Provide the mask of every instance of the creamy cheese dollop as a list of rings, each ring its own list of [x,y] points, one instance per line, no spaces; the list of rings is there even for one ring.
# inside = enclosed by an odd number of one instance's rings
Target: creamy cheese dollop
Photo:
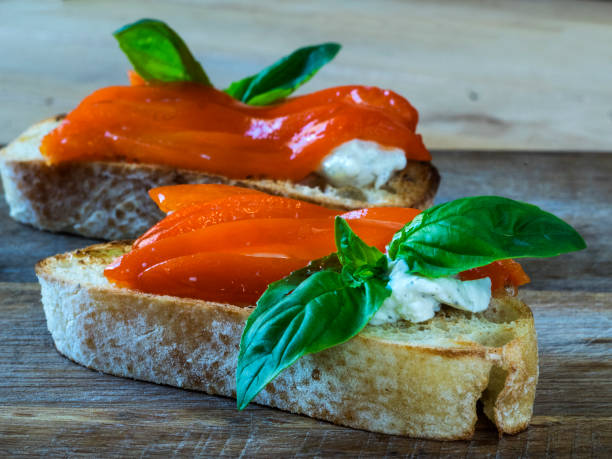
[[[371,320],[369,324],[376,325],[395,322],[402,319],[413,322],[421,322],[431,319],[440,308],[441,303],[466,311],[477,312],[484,311],[488,307],[491,297],[491,281],[489,277],[470,281],[462,281],[451,277],[435,278],[428,278],[407,273],[408,267],[402,259],[394,262],[390,262],[391,267],[390,278],[387,286],[391,289],[392,293],[383,303],[380,308]]]
[[[405,152],[398,148],[386,148],[377,142],[354,139],[344,143],[332,150],[322,162],[318,172],[326,178],[328,182],[337,187],[350,186],[360,188],[379,188],[386,184],[394,173],[405,168],[407,163]]]

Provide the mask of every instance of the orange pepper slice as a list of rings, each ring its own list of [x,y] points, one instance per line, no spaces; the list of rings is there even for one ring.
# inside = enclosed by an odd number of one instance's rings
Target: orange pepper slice
[[[131,69],[127,71],[128,77],[131,86],[142,86],[147,84],[147,82],[135,71]]]
[[[306,202],[267,194],[250,189],[218,184],[200,184],[159,187],[150,190],[149,194],[163,212],[172,212],[138,239],[134,244],[134,248],[138,248],[158,240],[197,230],[215,224],[251,218],[310,218],[335,216],[341,212]],[[416,209],[393,207],[379,207],[362,209],[343,213],[342,218],[375,220],[392,228],[399,229],[407,222],[411,221],[420,211]]]
[[[340,215],[347,220],[352,228],[367,244],[375,246],[384,251],[393,234],[421,211],[415,209],[384,207],[363,209],[347,212],[335,210],[293,199],[270,195],[252,190],[222,185],[185,185],[152,189],[150,194],[162,209],[171,213],[137,240],[130,252],[117,259],[105,269],[104,275],[114,284],[147,292],[226,302],[242,305],[253,304],[269,284],[306,265],[309,261],[332,253],[336,250],[334,238],[334,216]]]
[[[200,204],[180,205],[178,209],[166,217],[135,241],[133,248],[139,248],[159,240],[202,229],[212,225],[247,219],[270,218],[306,218],[331,217],[340,212],[301,201],[256,192],[252,194],[236,194],[223,198]]]
[[[139,274],[134,286],[138,289],[149,293],[199,299],[243,306],[254,305],[269,284],[308,264],[308,260],[290,257],[278,257],[254,256],[237,253],[204,252],[170,259],[155,265]]]
[[[511,259],[500,260],[484,266],[471,269],[460,273],[458,277],[462,280],[471,280],[489,277],[492,282],[491,289],[494,294],[503,291],[508,287],[512,288],[515,296],[519,286],[529,283],[530,279],[519,263]]]
[[[115,284],[148,292],[225,302],[242,305],[253,304],[269,284],[306,265],[309,261],[335,252],[333,216],[339,215],[346,219],[357,234],[367,243],[383,250],[397,230],[413,219],[420,211],[416,209],[385,207],[360,209],[343,213],[305,202],[267,194],[243,188],[212,184],[163,187],[151,190],[150,194],[163,210],[172,212],[135,242],[132,251],[114,261],[105,271],[106,277]],[[491,277],[493,294],[510,287],[515,288],[530,281],[519,263],[513,260],[500,260],[485,266],[462,272],[458,276],[463,280]]]
[[[252,189],[220,184],[187,184],[183,185],[176,185],[157,187],[149,190],[148,194],[163,212],[168,212],[177,210],[184,207],[196,204],[201,204],[212,201],[231,196],[254,194],[266,196],[271,195]]]
[[[41,151],[49,163],[76,160],[122,160],[166,165],[179,168],[202,171],[234,178],[268,177],[298,181],[317,169],[323,158],[339,145],[354,139],[374,141],[386,147],[403,149],[408,159],[428,162],[432,158],[415,131],[418,115],[408,101],[391,91],[371,87],[353,86],[333,88],[294,98],[269,107],[256,107],[242,104],[223,92],[202,85],[187,83],[175,84],[120,86],[100,89],[83,100],[58,127],[44,138],[41,145]]]
[[[134,286],[136,277],[147,268],[170,259],[202,252],[235,252],[256,250],[269,253],[274,244],[285,244],[287,252],[283,255],[308,260],[313,260],[329,254],[335,251],[334,232],[334,218],[270,218],[264,219],[242,220],[219,224],[159,240],[137,248],[117,259],[105,269],[105,275],[111,281],[120,285],[129,287]],[[390,240],[396,229],[387,225],[365,220],[353,220],[349,222],[353,229],[367,244],[376,246],[382,251]]]

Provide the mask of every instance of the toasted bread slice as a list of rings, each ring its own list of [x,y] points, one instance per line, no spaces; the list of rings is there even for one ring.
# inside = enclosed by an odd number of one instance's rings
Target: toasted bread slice
[[[11,217],[40,229],[61,232],[68,232],[101,239],[135,239],[164,216],[146,194],[149,189],[158,186],[189,183],[220,183],[248,187],[275,194],[303,200],[338,209],[351,209],[375,206],[400,206],[424,209],[431,205],[440,180],[437,170],[428,162],[410,161],[404,170],[395,174],[383,189],[361,190],[354,188],[334,188],[313,173],[302,184],[284,180],[236,180],[216,175],[158,165],[117,162],[72,162],[51,166],[46,164],[39,150],[41,139],[61,122],[62,116],[34,124],[0,152],[0,170]]]
[[[472,437],[477,418],[476,403],[482,399],[485,414],[494,422],[500,433],[516,433],[526,428],[531,417],[538,373],[536,336],[533,317],[528,307],[518,299],[509,296],[494,299],[486,312],[476,314],[445,308],[428,322],[415,324],[405,322],[384,326],[369,326],[348,342],[319,353],[303,357],[282,373],[254,399],[258,403],[356,428],[385,433],[437,439],[466,439]],[[115,375],[232,397],[236,395],[235,374],[240,338],[246,319],[253,309],[197,300],[147,294],[111,286],[103,275],[103,268],[115,257],[129,250],[129,244],[118,242],[98,245],[42,260],[36,268],[42,291],[42,300],[49,330],[60,353],[87,367]]]

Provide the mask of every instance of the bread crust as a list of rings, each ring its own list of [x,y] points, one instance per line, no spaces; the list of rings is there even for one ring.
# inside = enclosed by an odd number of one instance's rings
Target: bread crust
[[[514,297],[495,298],[487,311],[479,315],[450,310],[424,324],[404,325],[405,329],[391,329],[370,326],[346,343],[316,354],[303,357],[282,373],[256,397],[255,402],[346,426],[378,432],[444,440],[469,439],[473,434],[477,418],[476,402],[482,400],[485,414],[495,423],[500,433],[516,433],[526,428],[531,417],[538,373],[537,344],[532,313],[526,305]],[[102,275],[103,268],[116,256],[130,249],[128,243],[108,243],[49,258],[36,265],[47,324],[59,352],[78,363],[110,374],[206,392],[235,398],[235,368],[243,324],[252,309],[197,300],[147,294],[111,286]],[[460,327],[462,322],[482,325],[482,334],[447,333],[430,342],[421,338],[437,329]]]
[[[406,168],[393,176],[383,191],[383,199],[373,203],[357,189],[338,189],[324,184],[314,175],[303,183],[294,183],[286,180],[254,179],[237,180],[202,172],[173,168],[168,166],[118,162],[84,161],[47,165],[39,151],[40,140],[58,125],[63,117],[59,116],[35,124],[0,152],[0,170],[11,217],[19,221],[44,230],[74,233],[88,237],[112,240],[136,238],[162,218],[162,214],[148,197],[147,191],[153,187],[188,183],[220,183],[257,189],[269,193],[303,200],[338,209],[353,209],[379,205],[413,207],[423,209],[431,206],[440,181],[439,173],[434,166],[427,162],[409,161]]]

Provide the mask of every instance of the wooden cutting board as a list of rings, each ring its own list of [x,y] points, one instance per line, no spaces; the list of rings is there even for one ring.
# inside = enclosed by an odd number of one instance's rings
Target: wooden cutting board
[[[363,456],[426,455],[497,456],[608,457],[612,448],[612,245],[612,181],[612,155],[520,152],[434,152],[435,162],[444,177],[437,201],[445,201],[466,195],[497,194],[529,201],[557,214],[578,228],[590,247],[585,251],[549,260],[526,261],[524,265],[534,280],[521,296],[534,310],[540,350],[540,377],[531,426],[522,434],[500,438],[488,420],[479,421],[472,441],[436,442],[359,431],[268,408],[252,405],[242,413],[235,410],[235,400],[104,375],[81,367],[57,354],[47,330],[32,267],[37,259],[94,242],[83,238],[39,232],[8,219],[6,204],[0,203],[0,420],[0,457],[19,454],[64,456],[86,454],[102,456],[192,455],[197,456],[327,456],[334,455]]]

